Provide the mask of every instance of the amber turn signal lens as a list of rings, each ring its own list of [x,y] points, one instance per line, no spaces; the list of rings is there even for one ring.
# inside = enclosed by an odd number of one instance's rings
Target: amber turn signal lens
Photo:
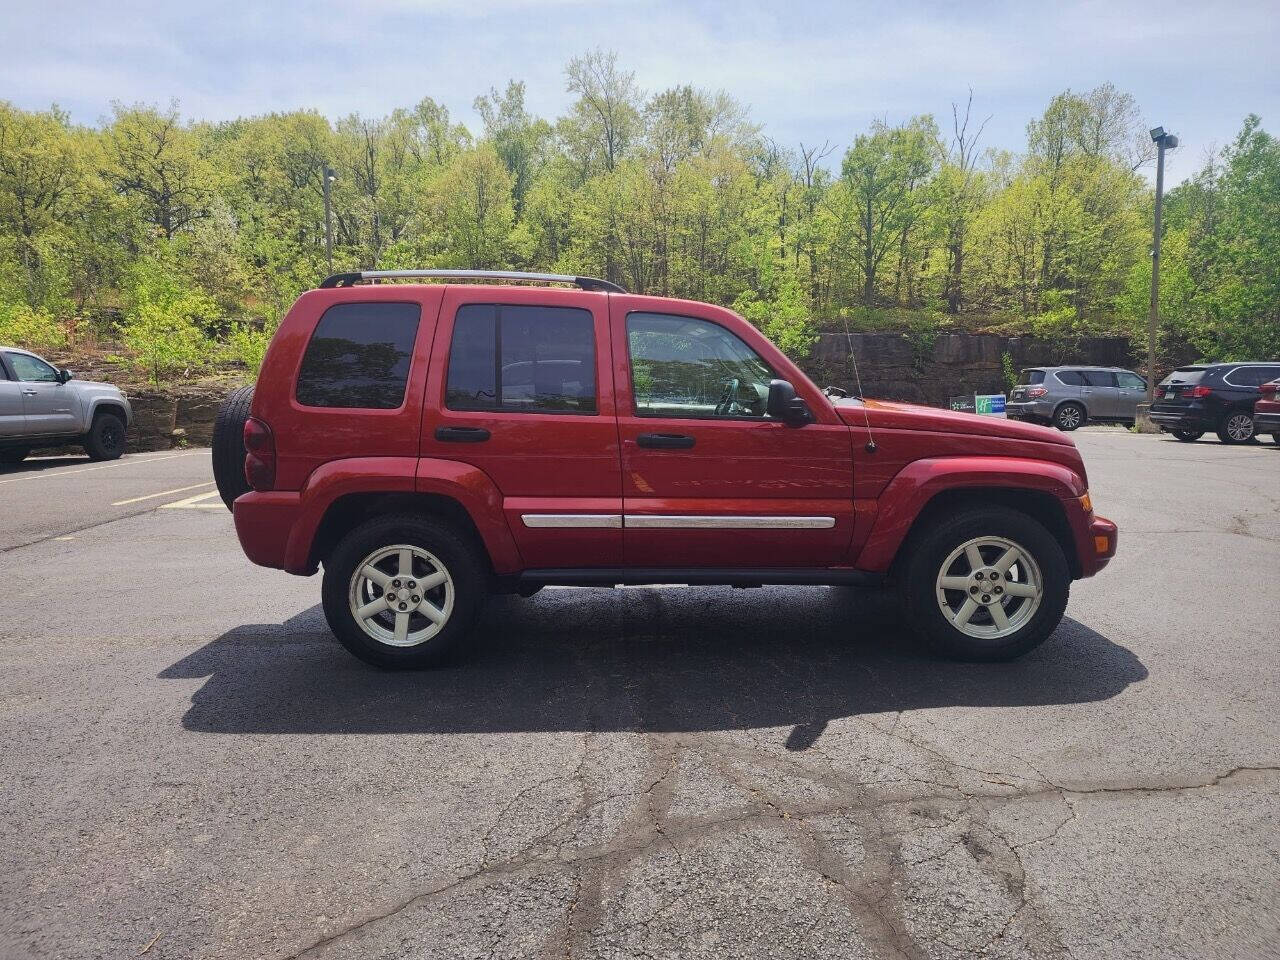
[[[1104,555],[1109,552],[1110,544],[1109,537],[1105,535],[1097,535],[1094,537],[1095,551],[1098,555]]]
[[[1090,495],[1087,491],[1080,499],[1082,506],[1086,512],[1092,512],[1092,504]]]

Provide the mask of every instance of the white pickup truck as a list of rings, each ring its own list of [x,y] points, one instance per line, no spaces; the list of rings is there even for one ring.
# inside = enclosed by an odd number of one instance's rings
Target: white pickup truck
[[[20,462],[35,448],[80,445],[92,460],[110,460],[118,458],[124,450],[127,431],[133,418],[131,406],[121,389],[108,384],[75,380],[69,370],[56,368],[35,354],[15,348],[0,347],[0,464]]]

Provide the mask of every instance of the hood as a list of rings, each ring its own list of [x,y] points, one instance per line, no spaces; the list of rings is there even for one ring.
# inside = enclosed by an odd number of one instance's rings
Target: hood
[[[971,414],[912,404],[877,400],[860,401],[851,398],[836,401],[835,406],[838,414],[845,423],[860,428],[868,419],[872,428],[913,430],[998,437],[1074,446],[1073,441],[1066,435],[1055,429],[994,416]]]

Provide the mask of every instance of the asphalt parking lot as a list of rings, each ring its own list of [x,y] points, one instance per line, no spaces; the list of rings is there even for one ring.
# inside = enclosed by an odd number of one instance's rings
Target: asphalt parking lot
[[[1048,644],[1013,665],[935,663],[910,645],[882,597],[826,588],[561,590],[491,602],[472,661],[443,671],[391,676],[355,662],[330,638],[318,606],[318,582],[250,566],[211,485],[207,450],[139,455],[105,466],[64,458],[0,473],[0,956],[77,958],[740,957],[1280,957],[1280,447],[1224,447],[1093,428],[1078,432],[1098,510],[1120,523],[1120,555],[1099,578],[1075,584],[1066,620]]]

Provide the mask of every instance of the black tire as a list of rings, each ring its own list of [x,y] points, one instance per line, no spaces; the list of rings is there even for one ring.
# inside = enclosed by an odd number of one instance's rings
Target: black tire
[[[0,449],[0,464],[16,464],[24,460],[31,452],[31,448],[23,447],[10,447],[12,448]]]
[[[1271,438],[1274,445],[1280,446],[1280,433],[1272,433]]]
[[[1178,440],[1184,442],[1193,442],[1197,440],[1203,435],[1203,431],[1173,430],[1172,435]]]
[[[125,448],[126,432],[125,424],[117,415],[104,412],[96,415],[83,444],[83,448],[92,461],[106,461],[118,459],[123,453]]]
[[[212,465],[215,482],[220,496],[227,508],[231,511],[235,499],[250,489],[244,475],[245,452],[243,437],[244,424],[248,419],[254,392],[254,386],[245,386],[232,391],[223,402],[215,421],[212,440]]]
[[[1224,415],[1217,428],[1216,433],[1220,441],[1225,444],[1235,444],[1246,443],[1254,440],[1254,421],[1251,413],[1241,410],[1233,410]]]
[[[1053,423],[1060,431],[1067,432],[1073,431],[1087,422],[1087,415],[1083,406],[1074,402],[1065,402],[1054,412]]]
[[[976,507],[950,515],[908,542],[905,556],[895,572],[906,621],[936,654],[947,658],[979,662],[1002,661],[1017,658],[1045,642],[1061,621],[1069,597],[1071,574],[1061,544],[1041,523],[1024,513],[1006,507]],[[944,562],[960,546],[980,537],[1000,537],[1016,543],[1038,565],[1044,586],[1039,605],[1020,628],[1005,637],[987,639],[969,636],[953,625],[942,611],[937,583]]]
[[[325,562],[322,587],[322,605],[331,630],[342,645],[357,658],[383,669],[414,669],[437,666],[454,659],[465,646],[479,608],[490,589],[488,568],[474,539],[446,521],[414,514],[392,514],[375,518],[359,526],[343,537]],[[454,609],[437,634],[415,646],[399,647],[380,641],[365,631],[352,612],[349,599],[353,578],[366,559],[378,549],[402,544],[423,549],[441,561],[452,582]]]

